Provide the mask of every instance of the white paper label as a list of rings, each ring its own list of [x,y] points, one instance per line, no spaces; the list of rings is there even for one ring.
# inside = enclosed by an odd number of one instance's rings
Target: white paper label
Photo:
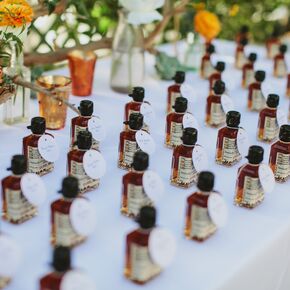
[[[233,110],[234,109],[234,105],[233,101],[228,95],[224,94],[221,97],[221,104],[224,112],[226,113]]]
[[[186,84],[182,84],[180,88],[181,94],[182,96],[188,100],[188,110],[189,112],[193,112],[193,108],[195,103],[196,103],[197,99],[197,97],[195,93],[193,88],[190,85]]]
[[[237,146],[238,150],[242,157],[245,157],[247,155],[249,146],[249,138],[248,134],[246,130],[242,128],[239,128],[237,138]]]
[[[87,200],[83,198],[76,198],[73,202],[70,209],[70,213],[69,213],[72,226],[76,232],[80,235],[87,236],[91,235],[94,232],[96,224],[96,212],[94,208],[91,203]]]
[[[183,128],[187,128],[189,127],[194,128],[198,130],[199,130],[199,126],[198,122],[194,116],[190,113],[185,113],[183,117]]]
[[[71,270],[65,274],[63,278],[60,286],[60,290],[97,290],[96,286],[91,278],[82,272],[77,270]]]
[[[208,207],[209,215],[213,223],[218,227],[222,227],[226,224],[228,216],[228,209],[226,204],[223,198],[220,194],[215,193],[211,193],[208,199]]]
[[[150,126],[152,126],[154,122],[155,117],[155,113],[153,108],[152,105],[146,102],[143,102],[140,108],[140,113],[143,115],[144,119],[144,123]]]
[[[83,166],[86,173],[90,178],[94,179],[98,179],[104,176],[104,175],[106,171],[106,162],[104,158],[100,152],[96,150],[89,150],[84,154],[83,161]]]
[[[15,275],[16,271],[17,271],[21,261],[21,250],[18,244],[11,238],[2,234],[0,236],[0,262],[1,260],[0,267],[0,277],[4,277],[11,278]]]
[[[274,189],[275,185],[275,178],[273,172],[270,167],[266,164],[261,164],[259,167],[259,178],[264,191],[267,193],[271,193]]]
[[[164,185],[162,180],[159,175],[156,172],[148,170],[143,174],[143,180],[142,178],[144,190],[148,197],[155,203],[161,198],[164,192]]]
[[[25,197],[28,201],[30,203],[35,206],[39,206],[43,204],[45,202],[46,198],[46,191],[45,186],[41,178],[37,175],[33,173],[27,173],[22,176],[21,181],[20,183],[22,192]]]
[[[103,121],[100,117],[96,116],[92,116],[88,122],[88,129],[91,133],[94,139],[98,141],[101,141],[105,139],[106,133],[105,128],[103,122]]]
[[[39,152],[43,159],[50,162],[54,162],[57,160],[58,160],[60,152],[59,147],[55,140],[52,136],[45,134],[41,136],[38,141],[38,148]]]
[[[192,152],[192,160],[195,168],[197,172],[200,172],[206,170],[208,167],[208,159],[207,154],[205,150],[202,146],[198,145],[195,145]]]
[[[279,108],[278,110],[277,108],[277,120],[279,127],[283,125],[288,123],[287,120],[287,116],[285,112]]]
[[[165,229],[161,228],[156,228],[150,233],[149,242],[149,249],[150,255],[153,261],[162,268],[165,268],[169,266],[172,262],[174,258],[176,251],[176,242],[175,238],[171,232]]]
[[[140,130],[138,131],[137,131],[135,136],[136,140],[137,143],[141,150],[149,154],[151,154],[155,152],[155,150],[156,146],[154,141],[150,134],[145,131],[141,130]]]

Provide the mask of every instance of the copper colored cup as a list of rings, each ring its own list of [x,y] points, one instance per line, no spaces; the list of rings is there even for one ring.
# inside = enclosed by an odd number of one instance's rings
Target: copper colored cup
[[[93,52],[86,52],[78,50],[75,50],[68,54],[68,58],[71,78],[72,80],[72,94],[76,96],[84,96],[82,97],[88,96],[92,94],[93,81],[94,77],[95,65],[97,58],[96,54]]]
[[[38,93],[39,108],[40,116],[46,118],[46,125],[47,129],[56,130],[64,128],[67,114],[67,106],[61,101],[59,101],[42,93]],[[55,89],[57,96],[64,100],[68,100],[71,89],[71,79],[67,77],[61,76],[42,76],[37,79],[37,84],[46,89],[50,90]]]

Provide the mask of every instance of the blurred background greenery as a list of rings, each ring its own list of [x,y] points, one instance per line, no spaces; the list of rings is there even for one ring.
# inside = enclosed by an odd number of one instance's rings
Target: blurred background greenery
[[[290,0],[242,0],[238,1],[230,0],[209,0],[207,1],[191,1],[186,12],[172,20],[159,40],[161,42],[168,42],[179,39],[185,38],[187,33],[193,30],[193,19],[196,9],[203,7],[217,14],[221,21],[222,25],[222,31],[218,38],[229,39],[234,39],[235,35],[242,25],[248,25],[251,32],[253,41],[260,43],[264,41],[273,33],[274,28],[278,29],[280,36],[290,30]],[[71,47],[79,43],[85,44],[92,40],[97,40],[104,36],[110,36],[112,35],[118,19],[118,0],[69,0],[67,11],[61,15],[52,14],[46,17],[41,17],[34,22],[31,28],[29,46],[28,51],[48,52],[52,50],[56,47]],[[59,0],[45,0],[52,10]],[[149,31],[153,29],[152,24],[145,27],[145,31]],[[167,5],[174,5],[175,0],[168,0]]]

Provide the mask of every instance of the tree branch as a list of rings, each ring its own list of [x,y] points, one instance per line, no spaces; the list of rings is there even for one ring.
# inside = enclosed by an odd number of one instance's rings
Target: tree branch
[[[101,40],[97,41],[91,42],[85,45],[78,45],[74,47],[70,48],[57,49],[56,51],[51,52],[43,54],[39,53],[30,53],[25,56],[25,65],[29,66],[36,65],[34,64],[40,65],[49,64],[62,61],[67,59],[67,56],[71,51],[76,50],[88,51],[92,51],[100,49],[111,48],[112,44],[112,39],[110,38],[102,38]]]
[[[98,41],[91,42],[85,45],[78,45],[74,47],[70,48],[66,48],[58,49],[55,51],[43,54],[37,53],[30,53],[25,56],[25,65],[30,66],[37,64],[37,65],[41,65],[54,63],[66,60],[68,53],[74,50],[92,51],[100,49],[108,49],[112,48],[112,38],[103,38]],[[190,0],[182,0],[178,5],[171,9],[168,6],[164,7],[164,13],[163,20],[157,24],[157,26],[145,40],[144,48],[153,54],[156,50],[152,47],[156,39],[163,31],[166,27],[173,16],[180,13],[184,12],[186,6]],[[65,0],[60,2],[66,2]],[[60,11],[60,7],[58,11]]]
[[[42,0],[40,3],[40,4],[33,6],[34,14],[34,19],[39,18],[37,17],[48,15],[49,12],[47,7],[44,4]],[[60,0],[58,4],[57,4],[55,9],[53,13],[59,14],[63,13],[66,9],[67,8],[68,0]]]
[[[70,103],[66,100],[56,95],[57,89],[49,90],[45,89],[40,86],[36,84],[25,81],[24,79],[17,75],[18,76],[13,77],[12,80],[14,84],[19,85],[23,87],[28,88],[35,91],[46,95],[55,99],[55,100],[63,102],[66,105],[76,113],[79,115],[80,113],[78,109],[72,104]]]
[[[145,49],[149,49],[153,46],[154,42],[158,35],[162,33],[162,32],[166,27],[173,16],[180,13],[184,12],[185,5],[186,6],[189,2],[189,0],[182,0],[177,6],[170,11],[166,11],[163,17],[163,19],[156,27],[146,39],[145,42]]]

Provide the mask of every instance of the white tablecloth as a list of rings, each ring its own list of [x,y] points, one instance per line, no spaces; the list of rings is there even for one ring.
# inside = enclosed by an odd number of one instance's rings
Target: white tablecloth
[[[229,207],[229,220],[228,225],[202,244],[186,240],[183,234],[185,215],[185,204],[187,196],[195,191],[195,187],[187,190],[175,188],[169,184],[170,170],[172,151],[164,147],[165,127],[166,88],[172,83],[158,80],[153,68],[154,60],[152,56],[146,56],[147,76],[143,85],[146,89],[146,100],[152,103],[156,111],[157,119],[151,131],[157,145],[157,150],[150,160],[150,169],[157,171],[165,181],[165,195],[158,205],[158,224],[169,228],[176,236],[178,247],[176,258],[173,264],[158,277],[142,287],[145,290],[177,290],[211,290],[215,289],[230,290],[290,290],[290,184],[277,185],[273,194],[267,194],[264,202],[254,210],[243,209],[233,205],[237,169],[245,160],[232,168],[227,168],[215,165],[214,158],[217,130],[205,127],[204,123],[206,98],[208,94],[208,82],[200,79],[197,73],[187,73],[187,82],[192,85],[198,97],[194,113],[200,123],[198,143],[204,146],[209,154],[210,166],[216,177],[215,189],[222,193]],[[97,229],[87,242],[73,250],[73,265],[84,270],[93,277],[99,290],[133,290],[141,288],[123,277],[125,235],[137,226],[134,222],[120,214],[121,190],[121,178],[126,172],[117,168],[119,134],[123,127],[122,123],[124,106],[129,98],[111,91],[109,86],[110,60],[106,59],[97,62],[94,86],[94,95],[89,98],[95,102],[95,112],[104,118],[107,129],[107,138],[101,145],[101,150],[108,164],[108,171],[97,190],[86,194],[97,210]],[[57,193],[62,179],[66,174],[66,158],[69,142],[70,119],[75,114],[70,111],[65,129],[52,132],[61,146],[61,159],[56,162],[54,172],[43,178],[48,190],[48,200],[40,210],[38,216],[21,225],[12,225],[1,221],[1,232],[11,235],[19,242],[24,252],[21,267],[13,281],[7,290],[37,290],[39,278],[50,271],[51,254],[50,237],[50,203],[60,197]],[[233,68],[234,44],[218,41],[214,60],[225,60],[227,67],[223,77],[237,108],[242,114],[241,125],[249,131],[251,144],[260,144],[256,140],[256,130],[259,114],[246,112],[247,91],[240,88],[241,72]],[[1,179],[8,174],[5,169],[10,165],[11,156],[22,151],[22,138],[31,133],[23,126],[9,126],[1,125],[0,160],[0,175]],[[265,52],[262,48],[248,46],[246,52],[258,51],[258,60],[255,68],[268,71],[266,81],[273,85],[273,91],[281,96],[281,108],[287,112],[289,102],[285,97],[286,79],[272,79],[272,62],[265,59]],[[269,145],[260,143],[265,149],[265,161],[268,163]],[[82,98],[71,97],[71,102],[78,104]],[[68,75],[68,70],[64,69],[53,73]],[[37,102],[33,106],[33,115],[37,115]],[[166,51],[173,52],[173,47],[165,47]],[[180,51],[184,50],[181,43]]]

